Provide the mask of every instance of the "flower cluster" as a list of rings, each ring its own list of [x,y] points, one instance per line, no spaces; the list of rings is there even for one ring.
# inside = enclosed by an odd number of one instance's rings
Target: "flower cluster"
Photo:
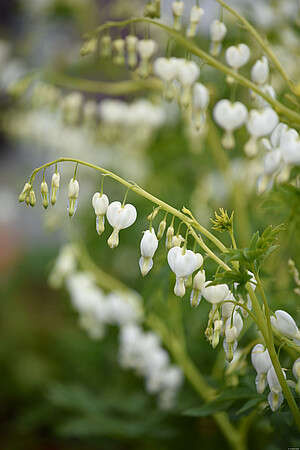
[[[181,370],[175,365],[171,364],[169,354],[162,346],[158,335],[153,332],[145,332],[142,327],[143,316],[142,305],[142,300],[136,292],[130,290],[105,292],[98,286],[95,277],[91,272],[77,270],[78,253],[75,246],[69,244],[61,249],[49,279],[51,286],[57,288],[64,283],[69,293],[72,305],[79,315],[79,324],[88,334],[91,339],[100,339],[104,337],[107,326],[111,325],[118,326],[120,330],[119,338],[120,342],[119,355],[119,360],[121,367],[135,370],[137,374],[144,377],[147,392],[158,395],[160,408],[167,409],[173,406],[176,394],[184,380]]]
[[[170,360],[167,351],[162,348],[158,336],[152,332],[144,332],[142,328],[137,325],[130,324],[121,328],[120,339],[120,363],[122,367],[134,369],[137,373],[145,378],[146,388],[149,393],[155,394],[159,394],[159,404],[164,409],[168,409],[173,405],[175,396],[182,383],[183,379],[182,372],[177,366],[170,364]]]

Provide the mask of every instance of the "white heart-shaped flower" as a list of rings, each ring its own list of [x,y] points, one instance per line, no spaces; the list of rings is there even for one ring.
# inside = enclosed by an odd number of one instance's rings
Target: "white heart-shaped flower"
[[[269,67],[267,58],[264,55],[259,61],[258,59],[252,68],[251,73],[251,77],[254,82],[262,85],[266,83],[268,79],[269,73]]]
[[[160,57],[155,60],[154,65],[153,64],[155,74],[159,77],[164,81],[169,82],[175,79],[177,75],[177,73],[178,63],[177,58],[168,58]]]
[[[204,10],[200,7],[195,5],[191,8],[190,15],[190,21],[191,23],[195,23],[197,24],[201,19],[204,13]]]
[[[157,46],[155,41],[151,39],[142,39],[144,40],[140,40],[137,44],[137,49],[139,54],[142,59],[150,59],[153,55],[156,49],[156,45]]]
[[[201,267],[203,260],[202,256],[199,254],[197,254],[190,250],[185,250],[182,248],[177,246],[170,249],[168,253],[168,263],[171,269],[175,274],[179,278],[189,277],[194,271]]]
[[[267,373],[267,372],[272,365],[268,350],[261,344],[256,344],[253,348],[251,354],[251,358],[252,364],[255,369],[257,373]]]
[[[264,158],[264,172],[269,175],[270,175],[276,171],[280,167],[282,159],[282,154],[280,149],[276,149],[267,153]]]
[[[96,192],[93,196],[92,201],[92,205],[94,209],[96,216],[101,216],[105,215],[109,204],[109,200],[107,196],[107,195]]]
[[[274,129],[278,123],[278,116],[276,112],[271,108],[266,108],[262,110],[250,110],[247,123],[247,129],[251,135],[257,138],[270,134]]]
[[[223,40],[226,34],[227,30],[227,29],[224,23],[218,20],[215,20],[211,23],[210,28],[210,32],[211,40],[217,42],[219,42]]]
[[[207,285],[211,283],[211,281],[207,281],[204,286],[202,290],[202,294],[205,299],[209,302],[213,304],[215,304],[219,303],[223,301],[228,297],[231,295],[230,291],[227,285],[226,284],[222,284],[210,286]]]
[[[207,88],[201,83],[198,83],[198,82],[194,84],[193,91],[193,104],[196,110],[197,109],[204,110],[207,108],[209,101],[209,92]]]
[[[227,131],[232,131],[242,126],[246,120],[248,115],[247,108],[241,102],[237,102],[233,103],[226,99],[222,99],[215,105],[213,113],[215,119],[218,124]]]
[[[281,134],[280,141],[280,147],[284,161],[288,164],[300,165],[300,140],[299,135],[296,130],[290,129]]]
[[[142,257],[147,258],[153,258],[154,255],[158,247],[158,240],[155,233],[154,229],[152,227],[152,231],[148,230],[144,232],[140,245],[140,248]]]
[[[180,83],[184,86],[190,86],[194,84],[197,80],[200,74],[200,69],[198,65],[193,61],[189,61],[182,59],[183,60],[178,60],[177,73],[177,77]]]
[[[119,201],[114,201],[108,206],[106,214],[108,221],[112,227],[119,230],[124,229],[132,225],[135,221],[137,217],[137,212],[134,206],[130,204],[125,204],[123,207]]]
[[[232,46],[228,47],[225,54],[226,60],[229,66],[234,67],[232,68],[237,69],[241,67],[247,63],[250,57],[250,51],[249,47],[245,44],[241,43],[236,46]]]

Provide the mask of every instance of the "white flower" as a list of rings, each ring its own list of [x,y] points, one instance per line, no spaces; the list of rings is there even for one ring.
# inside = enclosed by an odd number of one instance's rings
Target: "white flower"
[[[187,37],[193,37],[197,34],[196,33],[197,26],[201,19],[204,13],[204,10],[198,6],[197,7],[196,5],[191,8],[190,17],[190,23],[189,27],[187,31]]]
[[[242,126],[245,122],[247,118],[248,114],[247,108],[241,102],[237,102],[233,103],[226,99],[221,99],[215,106],[213,111],[214,119],[226,132],[222,139],[222,143],[225,148],[232,148],[234,145],[234,138],[232,132],[236,129]]]
[[[238,69],[247,63],[250,57],[250,51],[249,47],[245,44],[241,43],[236,46],[231,46],[227,48],[225,55],[228,65],[237,70]]]
[[[67,244],[60,249],[59,254],[55,262],[55,264],[50,274],[49,279],[49,283],[52,288],[60,288],[65,278],[70,275],[75,271],[76,267],[76,251],[73,245]]]
[[[168,263],[171,269],[176,275],[176,281],[175,285],[174,290],[175,295],[182,297],[185,293],[185,287],[184,280],[190,276],[194,271],[201,267],[203,260],[202,256],[200,254],[196,254],[190,250],[186,250],[180,247],[174,247],[169,250],[167,260],[168,258]]]
[[[269,74],[269,67],[267,58],[264,55],[259,61],[258,59],[252,68],[251,73],[251,77],[253,81],[254,82],[261,85],[265,84],[267,82]]]
[[[113,232],[108,240],[108,245],[112,248],[118,247],[119,241],[119,231],[128,227],[132,225],[135,221],[137,217],[137,212],[135,207],[131,204],[121,205],[121,202],[115,201],[108,206],[106,214],[108,221],[113,228]]]
[[[273,366],[271,366],[267,373],[267,379],[270,390],[271,391],[268,396],[268,401],[272,411],[276,411],[279,408],[283,401],[282,389],[277,377],[275,370]],[[286,377],[285,372],[281,369],[284,376],[285,379]]]
[[[243,321],[241,315],[236,310],[231,318],[230,316],[226,321],[225,326],[225,334],[226,340],[228,344],[232,343],[237,340],[237,339],[241,332],[243,328]]]
[[[293,374],[297,381],[298,380],[300,379],[300,357],[297,359],[296,359],[293,365],[292,372],[293,370]]]
[[[280,147],[282,152],[282,156],[286,164],[291,164],[300,165],[300,140],[299,135],[296,130],[290,129],[281,134],[280,143]]]
[[[268,107],[262,110],[254,110],[254,109],[249,112],[248,120],[246,125],[249,132],[251,136],[249,140],[245,146],[245,151],[247,155],[251,157],[256,155],[257,151],[257,139],[270,134],[274,129],[278,123],[279,119],[277,113],[273,109]]]
[[[198,65],[193,61],[189,61],[184,59],[180,59],[182,60],[178,60],[177,65],[178,63],[177,70],[177,77],[180,82],[183,86],[192,86],[197,80],[200,74],[200,69]]]
[[[231,293],[227,285],[225,284],[221,284],[210,286],[207,285],[211,283],[211,281],[207,281],[202,289],[202,294],[205,299],[210,303],[215,304],[219,303],[223,301],[229,297]]]
[[[224,23],[219,21],[220,20],[215,20],[211,23],[210,27],[210,31],[211,43],[210,51],[213,56],[218,56],[221,50],[221,43],[223,40],[227,32],[227,29]]]
[[[227,29],[224,23],[216,19],[210,25],[210,34],[211,40],[215,42],[219,42],[223,40],[226,34],[227,30]]]
[[[152,259],[158,247],[158,240],[155,233],[154,229],[152,227],[152,231],[148,230],[144,232],[140,245],[141,255],[139,262],[140,269],[143,276],[145,276],[151,269],[153,265],[153,261]]]
[[[300,332],[293,318],[286,312],[282,310],[277,310],[276,312],[275,310],[275,315],[270,317],[272,326],[278,331],[285,336],[292,339],[300,339]]]
[[[148,60],[152,57],[156,49],[157,45],[155,41],[151,39],[142,39],[144,40],[140,40],[137,44],[137,49],[141,59]]]
[[[209,92],[207,88],[201,83],[198,82],[194,84],[193,89],[193,105],[196,110],[204,110],[207,108],[209,101]]]
[[[174,1],[172,4],[172,10],[174,15],[177,16],[182,16],[184,8],[184,2],[182,1]]]
[[[51,183],[51,203],[53,206],[56,202],[57,196],[57,192],[59,188],[60,184],[60,174],[56,172],[54,174],[53,172]]]
[[[269,175],[270,175],[277,171],[281,166],[282,158],[282,154],[280,149],[277,149],[267,153],[264,158],[264,172]]]
[[[205,275],[205,271],[203,270],[199,270],[193,279],[193,287],[190,298],[190,302],[192,307],[198,306],[201,300],[202,294],[202,290],[205,284],[206,277]]]
[[[265,389],[267,380],[267,373],[272,365],[268,350],[261,344],[258,344],[253,347],[251,354],[251,358],[252,364],[257,372],[256,381],[256,388],[258,393],[263,393]]]
[[[76,211],[77,201],[79,194],[79,184],[77,180],[72,178],[69,183],[68,190],[68,195],[69,203],[68,208],[69,216],[72,217],[75,213]]]
[[[94,209],[96,216],[96,229],[99,235],[103,234],[104,228],[104,222],[105,218],[104,217],[106,213],[109,204],[109,200],[107,196],[98,192],[96,192],[93,196],[92,201],[92,205]]]
[[[177,74],[178,62],[177,58],[168,58],[160,57],[155,60],[155,61],[153,65],[154,71],[156,75],[166,82],[170,82],[174,80],[176,78]]]

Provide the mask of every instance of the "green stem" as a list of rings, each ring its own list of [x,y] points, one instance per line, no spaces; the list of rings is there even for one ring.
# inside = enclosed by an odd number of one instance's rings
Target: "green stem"
[[[261,331],[273,365],[275,371],[283,392],[293,416],[296,424],[300,431],[300,412],[284,376],[282,370],[275,348],[273,340],[269,334],[269,329],[267,321],[260,306],[259,302],[249,282],[247,288],[252,304],[254,312],[256,317],[256,321]]]
[[[235,10],[222,0],[216,0],[219,4],[231,14],[235,16],[244,26],[248,31],[254,38],[262,48],[279,72],[288,85],[290,89],[294,92],[294,87],[293,83],[276,56],[266,41],[246,19]]]
[[[92,35],[96,35],[105,30],[115,27],[124,27],[132,23],[149,23],[162,29],[174,38],[178,43],[184,47],[191,53],[199,57],[209,65],[213,67],[236,80],[240,84],[250,89],[268,102],[273,107],[276,112],[283,115],[297,124],[300,124],[300,114],[287,107],[277,100],[273,99],[262,91],[257,85],[238,73],[223,64],[203,50],[197,47],[194,42],[185,37],[172,28],[160,22],[144,17],[139,17],[137,18],[132,18],[127,20],[115,22],[108,22],[98,27]]]
[[[184,347],[173,334],[171,334],[165,325],[156,316],[150,316],[148,320],[149,325],[159,333],[166,347],[167,347],[177,363],[182,369],[187,379],[204,401],[208,402],[214,400],[216,396],[215,390],[208,385],[202,375],[184,350]],[[246,450],[246,436],[232,425],[226,412],[220,412],[212,415],[233,450]]]
[[[197,229],[217,246],[222,252],[226,251],[226,247],[216,237],[197,222],[181,212],[146,191],[137,185],[127,181],[110,171],[99,166],[74,158],[62,157],[41,166],[33,171],[29,181],[32,184],[37,173],[45,168],[60,162],[74,162],[91,168],[105,174],[139,195],[149,200],[153,203],[161,207],[165,211],[176,217],[185,223],[189,227],[193,226]],[[191,232],[199,244],[216,262],[229,270],[229,267],[208,248],[201,238],[191,228]]]

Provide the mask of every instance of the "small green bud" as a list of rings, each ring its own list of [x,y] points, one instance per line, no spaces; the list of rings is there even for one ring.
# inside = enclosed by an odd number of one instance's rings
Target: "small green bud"
[[[103,58],[110,58],[112,53],[112,41],[110,36],[108,35],[104,35],[100,40],[100,53]]]
[[[48,199],[48,195],[49,189],[48,191],[48,186],[45,180],[43,180],[41,184],[41,193],[43,201],[42,202],[44,208],[46,209],[48,207],[49,203]]]
[[[113,61],[115,64],[120,66],[125,64],[125,40],[120,38],[113,41],[113,47],[116,53],[113,59]]]
[[[233,220],[234,212],[232,212],[231,216],[228,215],[227,211],[220,207],[219,212],[215,212],[215,219],[210,219],[213,225],[213,229],[217,230],[221,232],[228,231],[232,231],[233,227]]]
[[[28,181],[24,186],[22,191],[21,192],[19,196],[19,202],[24,202],[32,187],[30,183],[29,185]]]
[[[33,189],[31,188],[30,192],[29,193],[29,202],[30,206],[34,207],[36,203],[36,197]]]
[[[166,237],[166,244],[168,251],[172,246],[172,239],[174,235],[174,229],[173,225],[170,225],[167,230]]]
[[[80,55],[83,56],[85,56],[95,52],[97,49],[97,38],[92,38],[84,43],[80,51]]]
[[[166,227],[166,219],[164,218],[160,223],[158,229],[157,235],[157,239],[160,240],[162,237],[165,231]]]

